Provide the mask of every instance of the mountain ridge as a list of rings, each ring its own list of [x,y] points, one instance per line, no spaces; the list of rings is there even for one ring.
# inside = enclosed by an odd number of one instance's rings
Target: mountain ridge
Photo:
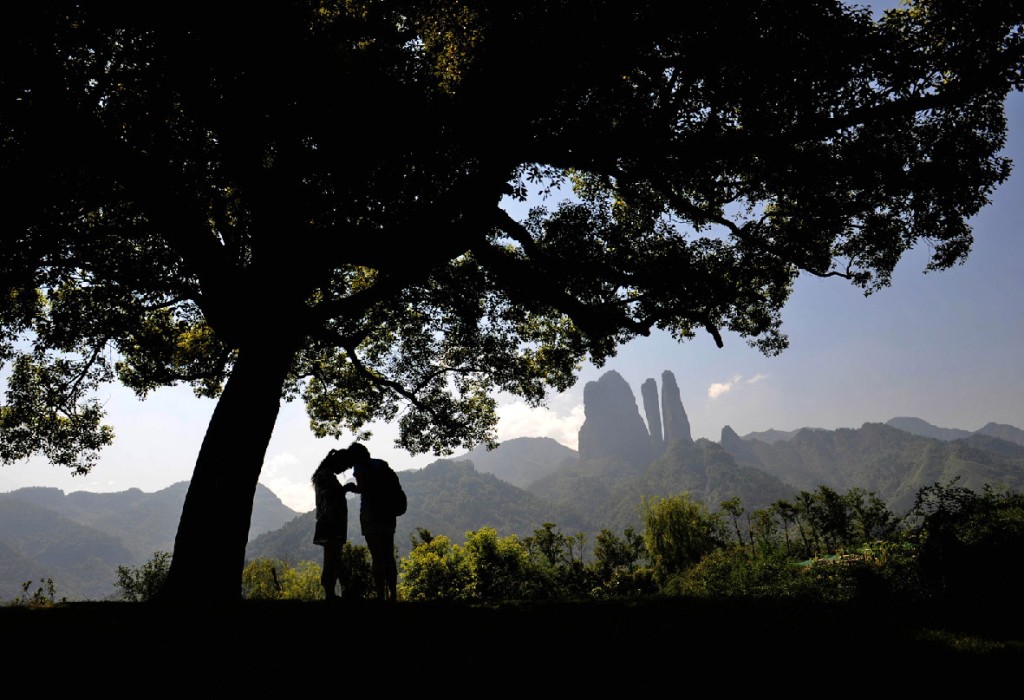
[[[119,492],[64,491],[55,487],[27,487],[0,494],[0,601],[19,595],[25,582],[52,579],[58,586],[58,593],[73,599],[103,599],[114,594],[117,566],[135,566],[148,561],[156,551],[171,551],[189,481],[184,481],[148,494],[135,487]],[[298,513],[287,507],[269,488],[259,484],[256,491],[249,537],[281,527]]]
[[[568,534],[584,533],[591,544],[600,529],[642,528],[641,500],[687,493],[714,509],[729,498],[739,497],[747,510],[759,509],[822,485],[842,491],[856,486],[877,494],[896,513],[906,512],[920,487],[959,477],[969,489],[995,483],[1024,489],[1024,430],[992,422],[975,431],[939,428],[917,418],[897,417],[885,423],[864,423],[860,428],[772,430],[740,436],[724,425],[720,442],[692,438],[674,375],[665,371],[659,400],[656,381],[649,379],[641,386],[645,420],[628,385],[613,371],[587,386],[586,420],[580,430],[580,451],[548,438],[513,438],[490,450],[480,448],[398,473],[410,500],[409,512],[400,519],[396,540],[400,556],[406,555],[421,532],[463,543],[468,532],[491,526],[502,536],[528,537],[549,523]],[[51,576],[64,594],[96,599],[112,595],[117,565],[139,565],[158,551],[171,551],[188,481],[149,494],[135,488],[113,494],[31,487],[0,494],[0,601],[18,594],[23,581]],[[295,563],[321,559],[321,549],[312,544],[314,512],[300,513],[285,506],[274,493],[260,483],[255,497],[247,557],[267,556]],[[349,540],[362,545],[358,522],[358,499],[349,500]]]

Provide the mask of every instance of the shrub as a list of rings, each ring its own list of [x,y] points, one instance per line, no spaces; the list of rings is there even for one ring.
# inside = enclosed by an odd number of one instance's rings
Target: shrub
[[[32,594],[28,592],[31,587],[33,582],[31,580],[21,583],[22,593],[11,600],[9,604],[13,606],[20,606],[37,608],[42,607],[53,607],[59,604],[67,603],[66,598],[56,599],[56,588],[51,578],[47,578],[40,581],[40,584]]]
[[[170,567],[172,555],[168,552],[156,551],[150,560],[138,567],[118,566],[116,586],[123,600],[131,602],[144,602],[150,600],[160,588],[166,580]]]

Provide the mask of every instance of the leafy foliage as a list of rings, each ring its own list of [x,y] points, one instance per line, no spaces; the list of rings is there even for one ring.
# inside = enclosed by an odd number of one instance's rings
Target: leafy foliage
[[[575,597],[589,594],[594,586],[598,584],[593,575],[593,570],[584,565],[584,554],[586,547],[586,536],[583,532],[572,536],[561,532],[554,523],[544,523],[541,528],[534,531],[533,535],[524,539],[523,543],[530,555],[533,563],[535,582],[531,597],[544,598],[558,598]]]
[[[9,601],[8,605],[35,608],[49,608],[67,602],[65,598],[57,599],[57,590],[52,578],[47,578],[39,582],[34,592],[28,593],[34,582],[30,580],[22,583],[22,593]]]
[[[990,610],[1013,602],[1017,589],[1016,562],[1024,542],[1024,506],[1019,493],[1005,488],[971,491],[952,482],[921,489],[913,512],[900,521],[861,488],[842,494],[825,487],[750,513],[748,531],[737,525],[745,511],[738,499],[723,503],[720,511],[712,512],[685,493],[669,499],[650,499],[643,504],[650,532],[628,529],[619,536],[606,529],[599,532],[587,562],[584,533],[566,534],[551,522],[526,537],[500,536],[495,528],[485,527],[467,533],[464,546],[419,527],[409,555],[400,558],[400,600],[477,602],[620,599],[662,597],[827,603],[916,604],[936,601],[962,609],[966,605]],[[242,578],[243,599],[321,601],[320,566],[308,560],[293,564],[269,557],[256,557],[246,563]],[[140,602],[152,599],[168,570],[171,554],[157,551],[144,566],[118,568],[117,588],[122,600]],[[350,600],[370,598],[372,575],[367,547],[345,543],[341,596]],[[31,581],[22,584],[22,593],[7,604],[43,608],[59,604],[53,579],[46,579],[30,594]],[[801,529],[809,534],[806,541],[794,534]]]
[[[403,600],[572,600],[664,596],[720,600],[801,601],[818,604],[853,603],[916,605],[938,600],[957,606],[983,606],[987,610],[1011,604],[1016,595],[1016,563],[1024,538],[1021,496],[1013,491],[987,489],[980,493],[938,483],[920,492],[918,509],[902,521],[894,517],[873,495],[856,488],[842,495],[826,487],[804,493],[793,503],[780,502],[751,514],[751,529],[730,540],[726,517],[743,513],[742,502],[727,502],[720,512],[712,512],[685,493],[668,499],[649,499],[643,505],[648,528],[641,534],[628,529],[621,538],[606,530],[600,533],[589,564],[581,556],[583,535],[565,535],[550,522],[527,538],[501,537],[491,527],[468,533],[465,547],[422,530],[409,557],[401,559]],[[804,540],[786,535],[790,529],[815,533]]]
[[[283,563],[277,562],[269,558],[258,558],[247,563],[242,573],[243,598],[256,600],[279,599],[281,595],[281,586],[278,576],[279,567],[283,570]]]
[[[489,600],[522,599],[527,597],[532,576],[529,552],[515,536],[499,538],[494,528],[485,528],[474,532],[467,533],[465,548],[468,558],[472,563],[475,574],[474,598],[480,600]]]
[[[400,571],[398,594],[400,600],[471,600],[475,595],[475,571],[469,554],[464,547],[453,543],[444,535],[435,537],[426,531],[421,531],[421,541],[414,546],[408,557],[401,559],[399,563]]]
[[[320,582],[321,572],[321,566],[313,562],[303,561],[296,568],[287,567],[282,571],[280,598],[284,600],[314,600],[323,595],[323,589]]]
[[[514,535],[499,537],[494,528],[486,527],[467,533],[465,545],[454,544],[445,536],[435,536],[421,528],[418,539],[408,557],[401,559],[400,596],[406,600],[425,600],[434,599],[471,601],[567,599],[599,595],[606,588],[624,596],[650,589],[637,574],[636,562],[620,547],[618,559],[613,563],[605,556],[598,565],[584,565],[582,551],[584,537],[581,532],[574,536],[562,534],[554,524],[548,523],[529,537],[521,539]],[[610,542],[618,539],[609,533],[604,539],[606,549],[616,546]]]
[[[662,586],[672,577],[682,573],[727,541],[727,531],[723,520],[719,514],[710,512],[707,506],[691,498],[687,492],[677,496],[665,498],[655,497],[644,500],[641,507],[646,525],[644,540],[657,579]]]
[[[160,551],[154,553],[151,559],[138,567],[118,566],[116,587],[122,599],[129,602],[145,602],[151,600],[160,589],[166,579],[172,559],[172,553]]]
[[[250,600],[300,600],[304,601],[323,600],[324,594],[320,579],[322,568],[319,563],[303,560],[292,566],[284,561],[267,557],[258,557],[247,562],[242,574],[242,598]],[[340,586],[340,597],[351,600],[369,598],[372,587],[372,576],[368,549],[364,546],[356,546],[346,542],[342,551]]]
[[[653,570],[644,564],[648,558],[643,535],[630,528],[626,528],[621,539],[608,529],[603,529],[598,533],[593,550],[594,559],[591,565],[594,577],[599,584],[590,592],[595,596],[625,598],[655,594],[658,590],[653,578]]]
[[[0,364],[12,368],[0,420],[0,460],[10,462],[36,454],[85,473],[112,436],[95,395],[104,383],[117,380],[141,394],[182,382],[220,402],[196,462],[168,580],[168,595],[234,598],[255,486],[281,401],[302,399],[317,436],[361,435],[376,419],[397,424],[401,449],[439,454],[496,441],[495,395],[504,392],[534,404],[572,385],[582,360],[601,366],[620,344],[660,328],[682,342],[704,331],[721,347],[730,332],[769,355],[785,349],[781,312],[799,274],[841,278],[869,293],[888,284],[901,255],[922,241],[931,247],[928,269],[943,270],[965,259],[971,244],[969,222],[1006,178],[1004,97],[1022,85],[1021,7],[994,2],[978,13],[938,0],[918,0],[875,21],[867,9],[838,2],[815,3],[798,11],[746,0],[705,4],[682,15],[664,2],[379,3],[290,0],[255,13],[228,6],[188,14],[170,5],[125,10],[84,3],[21,3],[0,31],[0,169],[11,203],[0,236]],[[573,199],[541,207],[533,192],[570,188]],[[514,218],[502,204],[510,199],[529,211]],[[233,489],[219,486],[230,463]]]
[[[945,598],[966,598],[981,603],[1007,600],[1018,594],[1020,581],[1020,563],[1024,554],[1024,494],[1010,490],[987,487],[978,493],[960,486],[954,481],[947,483],[937,483],[920,491],[908,520],[909,535],[916,543],[922,580],[926,582],[933,594]]]

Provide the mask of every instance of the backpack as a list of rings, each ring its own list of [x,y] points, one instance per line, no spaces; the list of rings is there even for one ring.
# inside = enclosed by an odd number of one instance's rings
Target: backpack
[[[397,517],[406,514],[408,503],[406,494],[403,489],[399,478],[396,472],[384,462],[382,471],[385,475],[385,479],[387,495],[387,501],[389,505],[390,514]]]
[[[407,496],[399,483],[393,494],[392,499],[392,512],[395,517],[405,515],[407,508]]]

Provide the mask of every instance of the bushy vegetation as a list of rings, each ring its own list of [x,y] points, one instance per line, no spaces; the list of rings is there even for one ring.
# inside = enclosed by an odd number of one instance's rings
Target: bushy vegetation
[[[565,534],[550,522],[528,538],[501,537],[490,527],[467,533],[464,546],[420,529],[410,555],[401,560],[400,596],[406,600],[535,600],[659,596],[686,596],[710,598],[789,599],[834,602],[861,600],[898,602],[941,601],[998,603],[1013,596],[1016,568],[1024,551],[1024,497],[1010,490],[985,489],[981,494],[958,486],[955,481],[922,489],[910,514],[898,519],[875,495],[855,487],[844,495],[826,486],[748,513],[738,499],[726,500],[716,512],[687,495],[643,500],[644,533],[626,530],[621,537],[605,529],[596,537],[590,561],[584,561],[584,536]]]
[[[47,608],[66,603],[66,598],[57,598],[57,590],[52,578],[47,578],[38,582],[34,591],[30,592],[34,582],[30,580],[22,583],[22,593],[10,600],[7,605],[34,608]]]
[[[117,580],[115,585],[122,600],[130,602],[146,602],[154,596],[166,580],[170,566],[172,556],[170,552],[156,551],[150,560],[138,567],[119,566],[117,570]]]
[[[324,598],[324,592],[320,581],[321,565],[310,561],[303,561],[294,566],[280,560],[262,557],[248,562],[243,570],[242,581],[242,596],[251,600],[319,600]],[[368,549],[364,546],[356,546],[346,542],[342,552],[342,575],[338,594],[341,598],[354,599],[367,597],[372,588],[372,576]]]
[[[409,555],[399,559],[399,599],[407,601],[460,601],[467,602],[587,600],[684,596],[709,599],[800,600],[823,602],[867,601],[900,603],[931,602],[996,606],[1013,601],[1018,584],[1017,570],[1024,552],[1024,496],[1012,490],[987,487],[978,493],[953,482],[926,487],[917,494],[913,509],[902,519],[893,515],[875,495],[858,488],[843,494],[827,487],[801,492],[791,501],[779,500],[767,508],[747,512],[738,498],[725,501],[714,511],[685,492],[673,497],[644,499],[640,505],[645,528],[642,534],[628,528],[620,535],[602,529],[590,548],[583,533],[569,534],[548,522],[528,537],[502,536],[491,526],[468,532],[462,545],[418,527]],[[306,560],[295,565],[273,558],[256,558],[245,565],[241,585],[244,599],[321,601],[320,564]],[[172,554],[157,551],[151,560],[138,567],[119,567],[116,585],[121,600],[143,602],[152,598],[167,576]],[[368,548],[346,543],[344,550],[345,568],[338,595],[349,600],[371,597],[372,580]],[[46,579],[30,594],[31,581],[9,605],[50,606],[58,604],[54,582]]]

